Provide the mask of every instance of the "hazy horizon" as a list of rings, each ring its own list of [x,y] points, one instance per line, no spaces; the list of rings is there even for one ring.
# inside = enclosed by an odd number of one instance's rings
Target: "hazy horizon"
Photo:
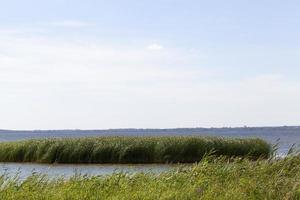
[[[73,1],[60,0],[46,1],[12,1],[1,1],[0,14],[0,128],[18,130],[101,129],[127,128],[210,127],[273,126],[298,125],[300,120],[300,44],[300,2],[293,0],[284,2],[279,0],[227,1],[178,0],[150,1],[129,0],[125,1],[105,1],[101,0]]]
[[[4,129],[0,127],[0,131],[97,131],[116,130],[166,130],[185,129],[242,129],[246,128],[250,129],[271,128],[300,128],[300,125],[292,125],[288,126],[284,125],[280,126],[248,126],[244,125],[246,126],[233,126],[213,127],[172,127],[158,128],[152,127],[154,128],[132,127],[128,127],[112,128],[108,128],[100,129],[102,128],[88,129],[74,129],[70,128],[62,129]]]

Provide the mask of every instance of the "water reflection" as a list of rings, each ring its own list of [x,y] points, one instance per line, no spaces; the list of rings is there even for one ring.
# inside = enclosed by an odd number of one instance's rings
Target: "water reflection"
[[[69,164],[42,164],[20,163],[0,163],[0,174],[9,177],[13,177],[18,176],[22,180],[29,176],[33,174],[33,173],[44,174],[51,178],[56,177],[62,177],[67,178],[75,175],[76,174],[82,174],[91,176],[100,175],[107,175],[120,172],[133,173],[141,172],[148,173],[159,173],[174,169],[178,167],[184,165],[174,164],[137,164],[133,165],[119,164],[75,164],[77,165]]]

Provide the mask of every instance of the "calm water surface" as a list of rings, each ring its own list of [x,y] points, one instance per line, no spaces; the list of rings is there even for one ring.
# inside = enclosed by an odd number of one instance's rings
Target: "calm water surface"
[[[152,173],[159,174],[159,173],[174,169],[180,166],[186,166],[188,165],[172,164],[139,164],[135,165],[115,164],[75,164],[77,165],[69,164],[42,164],[20,163],[0,163],[0,174],[4,175],[8,177],[14,177],[17,175],[20,180],[23,180],[27,177],[35,173],[47,175],[49,178],[60,177],[68,178],[77,174],[92,176],[103,175],[107,175],[115,173],[124,172],[131,174],[140,172],[147,173]]]

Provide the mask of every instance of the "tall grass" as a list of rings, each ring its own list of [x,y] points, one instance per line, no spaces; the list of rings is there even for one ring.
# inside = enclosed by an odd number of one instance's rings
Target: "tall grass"
[[[56,139],[46,139],[11,142],[6,142],[0,143],[0,162],[28,162],[51,163],[179,163],[189,163],[199,161],[205,154],[210,153],[214,155],[237,156],[247,156],[256,159],[262,157],[268,157],[272,149],[269,144],[260,139],[230,139],[211,137],[186,136],[128,137],[94,137],[78,138]]]
[[[78,175],[66,180],[58,178],[50,179],[41,175],[34,175],[21,182],[16,179],[8,179],[4,177],[0,177],[0,199],[11,200],[23,199],[30,200],[39,200],[43,199],[52,200],[96,200],[100,199],[117,200],[151,200],[155,199],[166,200],[192,200],[196,199],[209,200],[258,200],[262,199],[267,200],[295,200],[300,199],[300,156],[295,156],[277,160],[259,160],[255,161],[246,159],[230,159],[222,157],[206,157],[199,163],[187,168],[180,168],[174,171],[167,172],[157,175],[140,173],[134,174],[116,173],[112,175],[92,177]]]

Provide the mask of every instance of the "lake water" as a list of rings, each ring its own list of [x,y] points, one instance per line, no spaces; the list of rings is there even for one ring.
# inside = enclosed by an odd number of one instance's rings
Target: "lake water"
[[[278,154],[283,157],[288,151],[292,145],[299,147],[300,143],[300,127],[266,127],[252,128],[244,127],[242,128],[192,128],[170,129],[123,129],[101,130],[91,130],[87,131],[79,130],[42,131],[12,131],[0,130],[0,141],[13,141],[36,138],[72,137],[119,135],[131,135],[135,136],[154,135],[195,135],[210,136],[233,137],[243,138],[256,137],[261,138],[272,144],[278,144]],[[167,170],[174,169],[175,165],[95,165],[65,165],[59,164],[53,165],[14,163],[0,163],[0,174],[6,174],[9,176],[14,176],[18,173],[21,179],[23,179],[33,173],[33,172],[45,174],[51,177],[55,177],[60,176],[69,177],[77,173],[92,175],[103,175],[110,174],[114,172],[127,172],[131,173],[140,172],[148,172],[159,173]]]
[[[27,177],[35,173],[47,175],[49,178],[58,177],[62,177],[67,178],[74,175],[78,174],[91,176],[106,175],[122,172],[131,174],[139,172],[148,173],[154,173],[156,174],[177,168],[179,166],[184,166],[177,164],[137,164],[133,165],[119,164],[75,164],[77,165],[69,164],[42,164],[20,163],[0,163],[0,174],[9,177],[14,177],[17,175],[20,180],[23,180]]]

